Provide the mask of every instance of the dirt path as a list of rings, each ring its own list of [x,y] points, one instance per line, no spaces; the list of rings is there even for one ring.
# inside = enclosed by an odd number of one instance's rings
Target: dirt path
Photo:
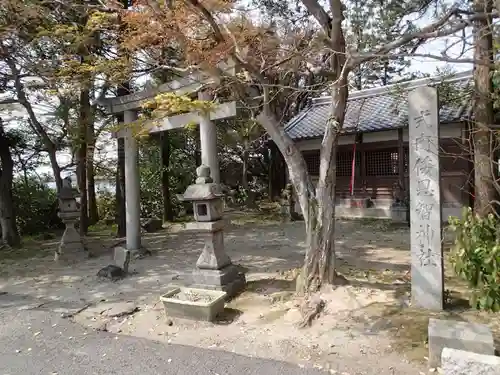
[[[171,283],[182,283],[185,275],[191,273],[203,244],[202,237],[182,231],[180,225],[158,234],[145,236],[144,244],[154,252],[154,256],[134,261],[131,266],[135,274],[119,282],[102,282],[95,277],[98,270],[110,263],[109,239],[89,240],[93,250],[105,254],[97,258],[81,260],[72,266],[58,266],[49,258],[35,259],[25,262],[6,262],[0,268],[0,291],[9,293],[0,297],[0,306],[17,306],[22,309],[51,309],[72,317],[78,322],[93,328],[169,342],[234,352],[240,354],[288,361],[306,366],[329,368],[333,374],[418,374],[424,370],[426,325],[429,314],[408,309],[409,282],[405,277],[410,261],[408,229],[372,221],[337,221],[337,253],[340,258],[340,271],[350,280],[350,285],[322,292],[327,307],[318,320],[309,328],[299,329],[295,326],[301,316],[298,302],[294,295],[294,270],[302,264],[304,253],[304,223],[249,223],[243,225],[234,225],[225,232],[225,247],[233,262],[242,264],[249,269],[247,291],[228,305],[227,314],[214,324],[177,319],[167,320],[158,298]],[[130,304],[117,304],[115,310],[124,307],[123,313],[107,316],[102,312],[118,301],[130,301]],[[55,244],[45,243],[39,251],[49,251]]]
[[[104,283],[96,278],[97,270],[111,263],[111,252],[107,247],[116,240],[108,239],[89,239],[89,245],[94,251],[103,255],[97,258],[76,260],[70,267],[53,263],[52,251],[58,243],[52,241],[39,245],[39,251],[49,256],[19,261],[0,262],[0,289],[13,294],[28,295],[33,298],[50,300],[95,301],[104,298],[109,299],[115,296],[124,299],[141,299],[150,295],[156,297],[161,288],[171,282],[172,278],[182,280],[184,274],[192,271],[203,244],[203,237],[194,234],[180,231],[174,227],[169,233],[165,232],[145,236],[144,242],[147,247],[155,252],[155,256],[135,261],[130,265],[136,274],[118,283]],[[303,222],[286,224],[234,226],[225,233],[225,247],[233,262],[240,263],[249,268],[251,273],[264,274],[296,268],[302,264],[304,253],[304,233]],[[409,261],[407,230],[397,230],[389,232],[378,232],[356,222],[339,222],[337,248],[339,255],[352,266],[357,268],[382,270],[387,268],[400,271],[406,270]]]

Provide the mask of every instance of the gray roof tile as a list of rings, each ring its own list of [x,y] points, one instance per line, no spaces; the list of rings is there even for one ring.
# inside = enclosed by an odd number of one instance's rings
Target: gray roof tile
[[[419,86],[445,83],[442,87],[444,92],[449,92],[448,96],[454,98],[449,100],[442,100],[448,104],[440,106],[440,123],[447,123],[465,120],[471,116],[471,95],[469,90],[472,77],[472,72],[465,72],[446,79],[439,77],[429,78],[412,81],[402,84],[352,92],[349,96],[343,129],[345,133],[366,132],[394,129],[408,126],[408,113],[407,92],[411,89]],[[285,126],[285,131],[294,139],[305,139],[322,137],[324,133],[324,128],[331,109],[331,99],[327,97],[313,99],[312,104],[297,115]],[[452,87],[452,91],[445,89]]]

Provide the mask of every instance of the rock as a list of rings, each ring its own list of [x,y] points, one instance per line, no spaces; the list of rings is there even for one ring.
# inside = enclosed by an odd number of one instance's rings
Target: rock
[[[114,248],[113,253],[113,259],[115,266],[116,266],[120,268],[126,273],[128,273],[128,270],[131,257],[131,254],[129,250],[123,247],[119,246],[118,246]]]
[[[500,375],[500,358],[490,355],[484,355],[466,351],[447,348],[443,348],[441,360],[443,373],[446,375]]]
[[[494,355],[494,346],[493,337],[490,329],[486,326],[481,324],[448,320],[440,320],[431,318],[429,321],[428,331],[429,361],[429,367],[436,368],[441,365],[441,356],[444,348],[450,348],[454,349],[465,350],[479,354],[490,355]]]
[[[144,224],[142,224],[143,229],[147,232],[149,233],[153,233],[158,231],[162,229],[163,225],[163,221],[161,219],[157,218],[150,218],[146,220],[145,220]]]
[[[138,250],[133,252],[132,255],[134,259],[142,259],[148,256],[152,256],[153,255],[151,251],[152,250],[147,249],[144,247],[142,247],[142,248]]]
[[[122,279],[126,276],[126,272],[121,268],[115,265],[109,265],[105,267],[98,271],[97,276],[101,278],[111,279],[109,280],[116,281]]]
[[[107,323],[106,321],[98,320],[94,321],[91,321],[87,323],[87,326],[91,329],[98,331],[107,332]]]

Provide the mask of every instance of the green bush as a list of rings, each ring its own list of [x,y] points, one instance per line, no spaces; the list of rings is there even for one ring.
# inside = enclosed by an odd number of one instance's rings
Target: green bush
[[[450,224],[456,235],[455,245],[451,255],[452,264],[457,275],[467,282],[472,291],[471,306],[477,309],[498,312],[500,310],[500,221],[492,213],[486,217],[476,216],[469,207],[464,211],[462,219],[456,218],[450,218]]]
[[[100,220],[115,220],[116,216],[116,197],[115,193],[105,190],[99,192],[97,196],[97,206]]]
[[[13,193],[16,204],[17,221],[18,229],[21,235],[36,235],[49,230],[60,229],[64,227],[60,219],[57,215],[58,204],[56,191],[45,184],[37,178],[32,178],[28,179],[15,179],[13,187]]]

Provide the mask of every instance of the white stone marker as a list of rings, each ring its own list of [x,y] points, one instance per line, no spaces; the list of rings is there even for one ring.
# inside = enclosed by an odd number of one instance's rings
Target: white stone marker
[[[441,204],[440,181],[438,96],[436,88],[424,86],[413,90],[408,94],[409,110],[409,153],[411,246],[411,276],[412,280],[411,293],[413,306],[433,310],[443,310],[444,295],[443,264],[441,236]]]

